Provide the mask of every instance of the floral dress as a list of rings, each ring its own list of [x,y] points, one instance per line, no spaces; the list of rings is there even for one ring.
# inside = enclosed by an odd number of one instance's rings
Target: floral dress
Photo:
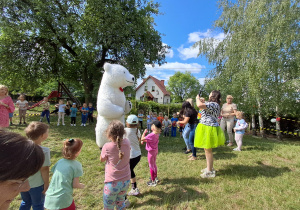
[[[3,127],[8,127],[9,125],[9,113],[10,113],[14,112],[15,108],[14,104],[10,96],[8,96],[0,100],[3,103],[8,105],[9,106],[8,108],[5,106],[1,104],[0,105],[0,128]]]

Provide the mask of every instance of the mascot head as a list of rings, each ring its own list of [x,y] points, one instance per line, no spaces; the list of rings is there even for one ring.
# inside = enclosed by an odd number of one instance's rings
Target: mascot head
[[[127,86],[133,86],[135,81],[135,77],[131,74],[129,72],[126,68],[118,64],[115,64],[105,63],[103,69],[104,67],[104,72],[102,81],[105,81],[106,84],[111,86],[114,87],[119,88],[119,87],[123,88]]]

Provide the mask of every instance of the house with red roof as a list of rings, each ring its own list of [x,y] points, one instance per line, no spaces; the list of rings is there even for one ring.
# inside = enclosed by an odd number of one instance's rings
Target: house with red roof
[[[154,77],[150,75],[145,79],[143,79],[143,81],[136,89],[136,100],[143,101],[153,101],[162,104],[169,104],[171,99],[170,94],[166,89],[166,88],[164,84],[164,80],[159,80]]]

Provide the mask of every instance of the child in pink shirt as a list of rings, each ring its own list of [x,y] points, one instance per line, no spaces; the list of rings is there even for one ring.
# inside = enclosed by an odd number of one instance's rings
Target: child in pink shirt
[[[126,193],[128,189],[131,176],[130,168],[129,164],[130,158],[130,143],[128,139],[123,139],[125,132],[124,125],[119,121],[115,120],[110,123],[106,132],[107,137],[111,142],[106,143],[103,147],[100,157],[100,162],[106,162],[105,167],[105,182],[103,196],[104,209],[114,209],[115,205],[119,209],[125,208],[125,199]]]
[[[146,142],[146,149],[148,152],[148,160],[150,171],[151,176],[151,180],[148,182],[147,183],[148,186],[156,186],[159,181],[157,178],[157,172],[156,159],[158,152],[159,134],[161,133],[162,129],[162,125],[160,121],[156,120],[152,122],[151,129],[152,133],[151,133],[146,136],[147,130],[146,128],[145,131],[144,131],[141,139],[141,143]]]

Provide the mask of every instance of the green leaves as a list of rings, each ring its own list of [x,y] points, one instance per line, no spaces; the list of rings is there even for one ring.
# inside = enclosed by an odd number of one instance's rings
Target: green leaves
[[[199,92],[199,91],[201,87],[199,80],[198,80],[189,72],[181,73],[183,72],[176,72],[173,76],[172,75],[168,81],[168,85],[167,88],[170,93],[171,91],[171,95],[173,102],[181,102],[187,99],[188,98],[192,98],[194,99]]]
[[[76,85],[79,81],[85,88],[87,97],[91,98],[95,85],[90,84],[98,84],[101,77],[101,69],[105,62],[118,63],[125,65],[137,78],[145,75],[145,64],[163,64],[165,60],[165,52],[169,46],[163,46],[160,33],[154,29],[153,15],[157,15],[159,5],[150,1],[137,1],[131,0],[127,1],[111,0],[68,0],[64,1],[58,0],[50,1],[36,0],[1,1],[0,22],[0,64],[1,70],[0,75],[7,75],[15,71],[19,72],[22,77],[27,79],[38,78],[41,82],[49,79],[49,77],[61,80],[71,81]]]
[[[211,73],[214,79],[210,83],[209,87],[213,89],[220,88],[223,95],[229,94],[234,95],[236,103],[242,104],[241,108],[245,111],[252,112],[257,111],[251,107],[256,106],[257,98],[261,101],[261,113],[269,113],[275,111],[275,106],[279,106],[279,113],[284,114],[295,113],[294,110],[295,105],[300,109],[298,101],[300,97],[299,90],[290,83],[300,78],[300,73],[299,68],[300,64],[299,57],[300,32],[299,23],[300,20],[299,11],[300,0],[239,0],[235,3],[224,0],[219,2],[223,13],[215,23],[216,28],[225,32],[227,37],[217,46],[213,46],[214,40],[203,40],[195,45],[199,50],[199,55],[205,55],[209,61],[217,66]]]

